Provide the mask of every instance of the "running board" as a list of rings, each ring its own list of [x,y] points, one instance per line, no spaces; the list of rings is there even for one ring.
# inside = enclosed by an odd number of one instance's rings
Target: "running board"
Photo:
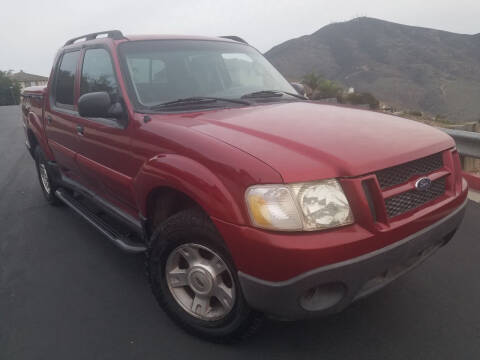
[[[61,189],[57,189],[55,193],[58,198],[91,224],[117,246],[124,251],[132,253],[140,253],[146,251],[146,246],[132,241],[125,236],[119,233],[111,226],[81,203]]]

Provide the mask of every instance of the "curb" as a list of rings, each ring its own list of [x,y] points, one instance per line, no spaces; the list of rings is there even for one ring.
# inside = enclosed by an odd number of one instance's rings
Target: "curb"
[[[468,192],[468,196],[469,200],[473,201],[480,204],[480,192],[471,190]]]
[[[470,189],[476,191],[480,191],[480,177],[479,175],[471,174],[473,173],[462,172],[463,177],[465,178],[468,184]]]

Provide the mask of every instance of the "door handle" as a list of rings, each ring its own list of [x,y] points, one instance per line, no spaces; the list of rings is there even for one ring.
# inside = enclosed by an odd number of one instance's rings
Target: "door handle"
[[[50,115],[47,115],[47,123],[50,124],[51,124],[53,119],[52,118]]]
[[[84,127],[81,125],[77,125],[76,130],[77,130],[77,134],[81,136],[85,135],[84,134]]]

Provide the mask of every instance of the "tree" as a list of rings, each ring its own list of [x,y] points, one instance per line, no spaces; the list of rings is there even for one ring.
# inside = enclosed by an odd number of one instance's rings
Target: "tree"
[[[0,106],[5,105],[12,105],[19,104],[21,88],[18,82],[12,80],[9,76],[11,72],[0,71]]]
[[[330,80],[325,79],[321,79],[318,84],[317,87],[316,91],[314,93],[314,99],[318,99],[335,98],[340,94],[342,93],[343,89],[343,88],[334,82]]]
[[[379,105],[379,102],[371,93],[365,92],[361,93],[351,93],[339,98],[339,102],[344,103],[355,105],[369,105],[370,109],[378,109]]]
[[[311,72],[303,77],[302,82],[306,86],[311,89],[311,94],[309,94],[311,98],[316,100],[328,98],[334,98],[338,96],[343,90],[341,86],[330,80],[328,80],[319,75],[318,76],[315,72]]]
[[[321,77],[316,74],[315,72],[311,72],[311,73],[305,75],[302,80],[302,83],[310,88],[313,93],[317,88],[320,81]]]

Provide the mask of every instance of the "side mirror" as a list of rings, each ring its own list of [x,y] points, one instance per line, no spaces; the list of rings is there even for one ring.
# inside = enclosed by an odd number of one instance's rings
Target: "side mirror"
[[[291,84],[298,93],[303,96],[306,96],[306,90],[303,84],[296,82],[291,83]]]
[[[78,100],[78,109],[80,116],[85,117],[102,118],[115,117],[109,112],[112,105],[110,95],[106,92],[93,92],[82,95]]]

